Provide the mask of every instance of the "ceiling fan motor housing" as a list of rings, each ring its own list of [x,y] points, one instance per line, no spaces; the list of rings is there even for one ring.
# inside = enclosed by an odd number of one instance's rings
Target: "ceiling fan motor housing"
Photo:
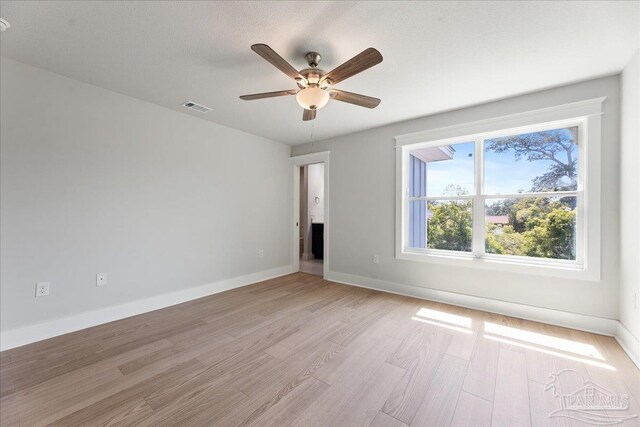
[[[315,68],[307,68],[300,70],[300,74],[305,78],[306,82],[302,82],[304,87],[309,86],[319,85],[322,77],[325,73],[323,70],[313,67]]]

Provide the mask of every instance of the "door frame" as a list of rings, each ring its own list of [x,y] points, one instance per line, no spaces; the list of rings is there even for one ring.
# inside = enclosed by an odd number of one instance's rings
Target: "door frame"
[[[329,150],[320,152],[297,156],[290,158],[291,180],[291,206],[290,249],[292,272],[299,272],[299,238],[300,210],[300,167],[312,164],[324,163],[324,237],[323,278],[328,278],[330,257],[329,244],[330,232],[330,214],[329,207],[330,193],[329,182],[330,166],[329,162],[330,154]]]

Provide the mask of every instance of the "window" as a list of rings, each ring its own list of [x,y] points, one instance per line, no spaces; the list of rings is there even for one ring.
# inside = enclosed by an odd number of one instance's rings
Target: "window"
[[[601,98],[502,118],[396,137],[398,166],[396,252],[398,258],[405,259],[465,265],[470,262],[477,267],[599,280],[599,183],[600,133]],[[593,158],[591,169],[587,171],[587,158]],[[592,204],[586,209],[587,196]],[[593,189],[587,188],[587,181],[593,184]]]
[[[524,131],[508,131],[490,134],[481,134],[455,141],[426,143],[407,147],[407,195],[406,199],[407,225],[407,241],[406,250],[424,253],[459,255],[470,254],[476,257],[514,257],[553,261],[579,262],[577,205],[581,202],[579,140],[583,122],[578,120],[565,126],[540,125]]]

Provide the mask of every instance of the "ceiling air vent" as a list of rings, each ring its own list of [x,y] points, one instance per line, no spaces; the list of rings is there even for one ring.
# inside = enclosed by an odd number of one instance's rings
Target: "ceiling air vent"
[[[201,113],[206,113],[212,110],[211,108],[198,104],[192,101],[186,101],[186,102],[182,104],[182,106]]]

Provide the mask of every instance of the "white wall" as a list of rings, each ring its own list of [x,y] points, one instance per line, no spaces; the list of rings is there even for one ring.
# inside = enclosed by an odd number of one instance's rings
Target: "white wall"
[[[619,228],[618,224],[619,208],[618,185],[620,100],[619,95],[619,76],[612,76],[408,121],[332,139],[292,147],[292,156],[327,150],[331,150],[331,223],[329,257],[332,272],[353,275],[361,278],[374,279],[382,287],[386,283],[401,284],[452,292],[612,319],[618,319]],[[596,282],[539,277],[530,275],[463,268],[394,259],[395,207],[395,161],[394,136],[584,100],[606,95],[602,125],[603,155],[601,161],[603,170],[602,191],[602,215],[605,220],[602,225],[602,280]],[[372,254],[380,254],[380,265],[372,264]]]
[[[289,146],[235,130],[9,60],[1,58],[1,268],[1,327],[3,332],[28,325],[250,274],[289,265]],[[51,281],[51,296],[35,299],[34,293],[36,281]],[[108,272],[108,286],[95,287],[95,273]],[[264,249],[264,258],[258,258],[258,249]]]
[[[638,307],[640,295],[640,144],[640,53],[638,50],[623,71],[621,78],[621,154],[620,177],[620,191],[621,209],[620,213],[621,237],[621,253],[620,320],[636,339],[640,340],[640,307]],[[636,306],[634,307],[634,297]]]

